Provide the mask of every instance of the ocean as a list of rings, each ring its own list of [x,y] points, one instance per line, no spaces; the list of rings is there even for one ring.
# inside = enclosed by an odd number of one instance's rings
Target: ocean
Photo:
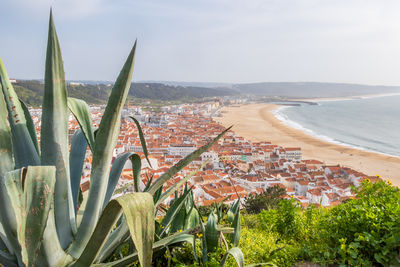
[[[302,104],[299,106],[283,106],[275,111],[275,116],[288,125],[303,131],[318,138],[331,142],[355,148],[397,156],[400,156],[400,95],[393,96],[365,97],[364,98],[327,101],[319,101],[317,105]]]

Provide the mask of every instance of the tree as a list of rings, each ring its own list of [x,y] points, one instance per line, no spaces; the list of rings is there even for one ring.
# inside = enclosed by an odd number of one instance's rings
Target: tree
[[[246,211],[251,214],[257,214],[261,212],[263,210],[275,208],[278,205],[282,198],[286,193],[286,189],[278,186],[274,186],[272,187],[268,187],[264,193],[260,194],[253,195],[253,194],[246,198],[246,201],[244,206]]]

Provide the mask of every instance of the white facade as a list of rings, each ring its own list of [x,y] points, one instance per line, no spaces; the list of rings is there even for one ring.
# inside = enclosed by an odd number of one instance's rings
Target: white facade
[[[183,157],[184,157],[193,152],[196,150],[196,146],[194,145],[187,145],[181,144],[183,145],[170,145],[168,148],[168,155],[179,155]]]
[[[296,149],[288,148],[286,148],[286,155],[285,155],[287,160],[300,161],[302,158],[302,153],[300,148]]]

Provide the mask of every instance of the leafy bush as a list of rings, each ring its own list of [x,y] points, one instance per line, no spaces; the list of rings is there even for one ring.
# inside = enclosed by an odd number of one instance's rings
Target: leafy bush
[[[349,200],[333,208],[316,207],[311,205],[306,209],[302,209],[292,200],[281,200],[275,209],[264,210],[257,215],[247,215],[242,218],[242,235],[240,245],[248,263],[271,261],[281,267],[292,262],[311,261],[324,265],[361,266],[387,266],[395,264],[400,248],[400,189],[391,186],[389,182],[383,182],[371,183],[365,180],[359,189],[354,189],[357,197]],[[271,249],[281,246],[285,247],[271,256]]]
[[[243,252],[247,264],[267,263],[274,264],[277,266],[291,266],[298,261],[299,248],[295,243],[282,240],[276,232],[267,232],[258,228],[246,228],[242,228],[242,234],[239,246]]]
[[[228,211],[229,207],[228,205],[222,202],[220,203],[213,203],[212,205],[208,206],[202,206],[198,207],[198,210],[201,216],[204,217],[208,217],[210,213],[214,212],[219,213],[225,213]]]
[[[380,264],[385,265],[393,264],[396,260],[400,247],[400,190],[384,182],[370,183],[368,180],[363,182],[362,186],[356,190],[357,194],[357,198],[346,202],[332,209],[324,220],[321,220],[320,228],[327,228],[325,240],[331,249],[330,253],[336,256],[339,263],[354,266],[358,266],[367,265],[368,266]]]
[[[261,212],[263,210],[270,209],[274,209],[278,204],[286,193],[286,189],[282,188],[278,186],[274,186],[272,187],[268,187],[265,192],[261,194],[251,195],[247,198],[246,199],[244,207],[248,214],[257,214]]]
[[[300,208],[296,201],[284,199],[285,200],[280,201],[276,209],[266,210],[262,211],[259,215],[260,222],[260,226],[264,229],[270,231],[276,232],[282,237],[289,238],[296,237],[300,235],[301,226],[300,217]]]

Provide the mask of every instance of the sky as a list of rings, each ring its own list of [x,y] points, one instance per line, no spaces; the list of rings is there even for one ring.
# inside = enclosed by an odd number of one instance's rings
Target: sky
[[[21,79],[43,79],[49,10],[51,6],[62,50],[67,80],[96,80],[113,81],[117,76],[135,40],[138,39],[133,80],[246,83],[251,82],[293,82],[306,81],[356,83],[376,85],[400,85],[400,1],[395,0],[192,0],[20,0],[1,0],[0,19],[0,57],[6,66],[10,77]]]

